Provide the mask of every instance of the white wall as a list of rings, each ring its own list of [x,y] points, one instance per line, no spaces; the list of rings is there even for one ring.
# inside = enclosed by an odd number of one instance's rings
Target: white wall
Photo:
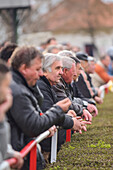
[[[53,34],[50,32],[42,32],[38,33],[35,33],[31,34],[21,35],[18,42],[20,45],[27,44],[32,45],[39,46],[40,43],[45,41],[49,38],[53,36],[56,38],[59,43],[65,42],[69,42],[73,45],[81,47],[81,49],[85,50],[84,49],[84,45],[92,42],[91,39],[92,38],[88,35],[82,34],[84,33],[74,34]],[[111,46],[113,45],[113,31],[111,34],[107,34],[103,32],[99,33],[95,36],[95,44],[99,50],[99,53],[102,54]]]

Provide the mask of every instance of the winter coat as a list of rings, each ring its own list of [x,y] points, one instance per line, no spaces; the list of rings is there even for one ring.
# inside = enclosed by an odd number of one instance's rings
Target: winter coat
[[[56,93],[57,97],[59,101],[63,99],[68,97],[72,102],[71,107],[70,105],[70,109],[75,111],[78,116],[81,116],[83,113],[83,103],[80,103],[82,102],[78,99],[74,98],[73,94],[73,90],[71,86],[71,85],[66,83],[63,78],[61,78],[59,83],[53,86],[53,88]]]
[[[13,147],[15,150],[19,150],[22,149],[23,146],[31,140],[31,138],[35,137],[39,135],[50,128],[51,126],[56,125],[60,125],[64,123],[65,121],[65,115],[61,108],[57,105],[55,105],[47,111],[46,111],[44,115],[40,116],[41,111],[42,112],[39,106],[37,97],[36,92],[37,88],[30,88],[27,83],[25,79],[20,73],[20,72],[13,70],[12,73],[13,80],[11,84],[12,93],[13,97],[13,104],[7,114],[9,122],[11,126],[11,143]],[[73,126],[73,122],[71,118],[71,126]]]
[[[43,112],[45,112],[49,109],[56,103],[58,102],[58,100],[56,94],[52,88],[52,87],[49,82],[45,76],[44,76],[40,78],[41,79],[37,81],[37,84],[42,93],[44,97],[43,104],[42,102],[41,108]],[[63,129],[59,129],[58,132],[58,144],[57,146],[58,150],[59,150],[61,146],[65,141],[65,130]],[[43,151],[50,152],[51,150],[51,138],[49,138],[44,140],[40,143]],[[67,129],[67,124],[69,128],[69,125],[70,127],[71,129],[71,126],[68,124],[70,124],[70,118],[68,118],[70,116],[65,116],[67,117],[67,122],[64,128]]]

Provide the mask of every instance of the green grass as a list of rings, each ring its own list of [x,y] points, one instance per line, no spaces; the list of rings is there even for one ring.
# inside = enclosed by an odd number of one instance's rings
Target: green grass
[[[73,134],[71,141],[72,142],[65,143],[58,154],[56,163],[48,165],[46,169],[47,170],[96,170],[94,169],[102,170],[100,169],[108,170],[112,170],[113,168],[113,93],[110,93],[106,95],[104,99],[104,103],[101,105],[97,105],[99,112],[98,116],[94,118],[93,117],[92,125],[88,125],[87,128],[87,132],[83,132],[83,134]]]

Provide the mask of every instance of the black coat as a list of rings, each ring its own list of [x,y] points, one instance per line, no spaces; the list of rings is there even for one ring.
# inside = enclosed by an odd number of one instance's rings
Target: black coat
[[[89,83],[90,87],[89,88],[83,76],[83,74],[80,74],[79,78],[78,79],[77,83],[76,83],[79,89],[85,98],[95,98],[93,97],[98,95],[97,92],[92,84],[91,77],[89,75],[89,73],[88,75],[85,71],[84,74],[86,75],[87,79],[87,80]],[[91,89],[93,92],[93,96],[91,93]]]
[[[41,79],[37,81],[37,84],[42,93],[44,97],[44,99],[41,106],[42,111],[44,112],[51,108],[57,101],[58,103],[58,100],[56,94],[52,88],[49,82],[44,75],[43,77],[39,78]],[[59,150],[61,146],[65,141],[65,130],[63,129],[59,129],[58,132],[58,144],[57,146],[58,150]],[[51,150],[51,138],[49,138],[44,140],[40,143],[43,151],[50,152]],[[63,128],[67,129],[72,127],[71,121],[69,116],[65,115],[66,116],[65,123],[61,126],[63,126]]]
[[[37,98],[36,91],[34,89],[30,88],[22,75],[17,71],[12,70],[14,71],[12,72],[13,80],[11,86],[13,97],[13,104],[8,113],[7,112],[9,122],[11,126],[11,143],[14,149],[20,151],[23,146],[34,137],[38,136],[38,135],[47,130],[52,126],[55,125],[60,125],[64,123],[65,121],[65,115],[61,108],[60,107],[55,105],[50,109],[42,116],[40,116],[41,109],[40,109]],[[72,124],[73,127],[73,122],[71,122]],[[34,94],[35,92],[35,96]]]
[[[59,101],[68,97],[71,101],[72,103],[70,107],[70,109],[75,111],[78,116],[81,116],[83,113],[83,102],[81,103],[82,100],[80,98],[80,100],[76,98],[74,98],[73,94],[73,90],[71,85],[66,83],[63,78],[61,78],[59,83],[53,86],[54,91],[56,92],[57,97]]]
[[[85,98],[79,89],[78,84],[77,86],[77,82],[73,81],[72,84],[73,91],[73,95],[74,97],[82,99],[83,101],[87,101],[88,103],[93,104],[95,105],[95,101],[94,103],[93,101],[88,99],[89,98]]]

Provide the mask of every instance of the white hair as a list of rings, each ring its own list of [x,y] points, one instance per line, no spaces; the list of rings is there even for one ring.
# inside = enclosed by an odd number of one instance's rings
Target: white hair
[[[43,67],[43,71],[47,71],[47,69],[50,73],[51,72],[51,68],[52,64],[56,61],[62,61],[62,60],[61,56],[57,54],[47,53],[45,55],[44,53],[44,58]]]
[[[61,51],[57,54],[60,55],[62,58],[63,68],[66,68],[71,69],[73,63],[77,64],[76,63],[72,58],[69,57],[75,57],[75,55],[72,51],[64,50],[62,51]]]
[[[60,56],[69,57],[76,57],[76,55],[71,51],[67,50],[63,50],[58,53]]]
[[[62,57],[63,69],[66,68],[71,69],[74,62],[75,64],[75,62],[72,58],[68,57]]]

